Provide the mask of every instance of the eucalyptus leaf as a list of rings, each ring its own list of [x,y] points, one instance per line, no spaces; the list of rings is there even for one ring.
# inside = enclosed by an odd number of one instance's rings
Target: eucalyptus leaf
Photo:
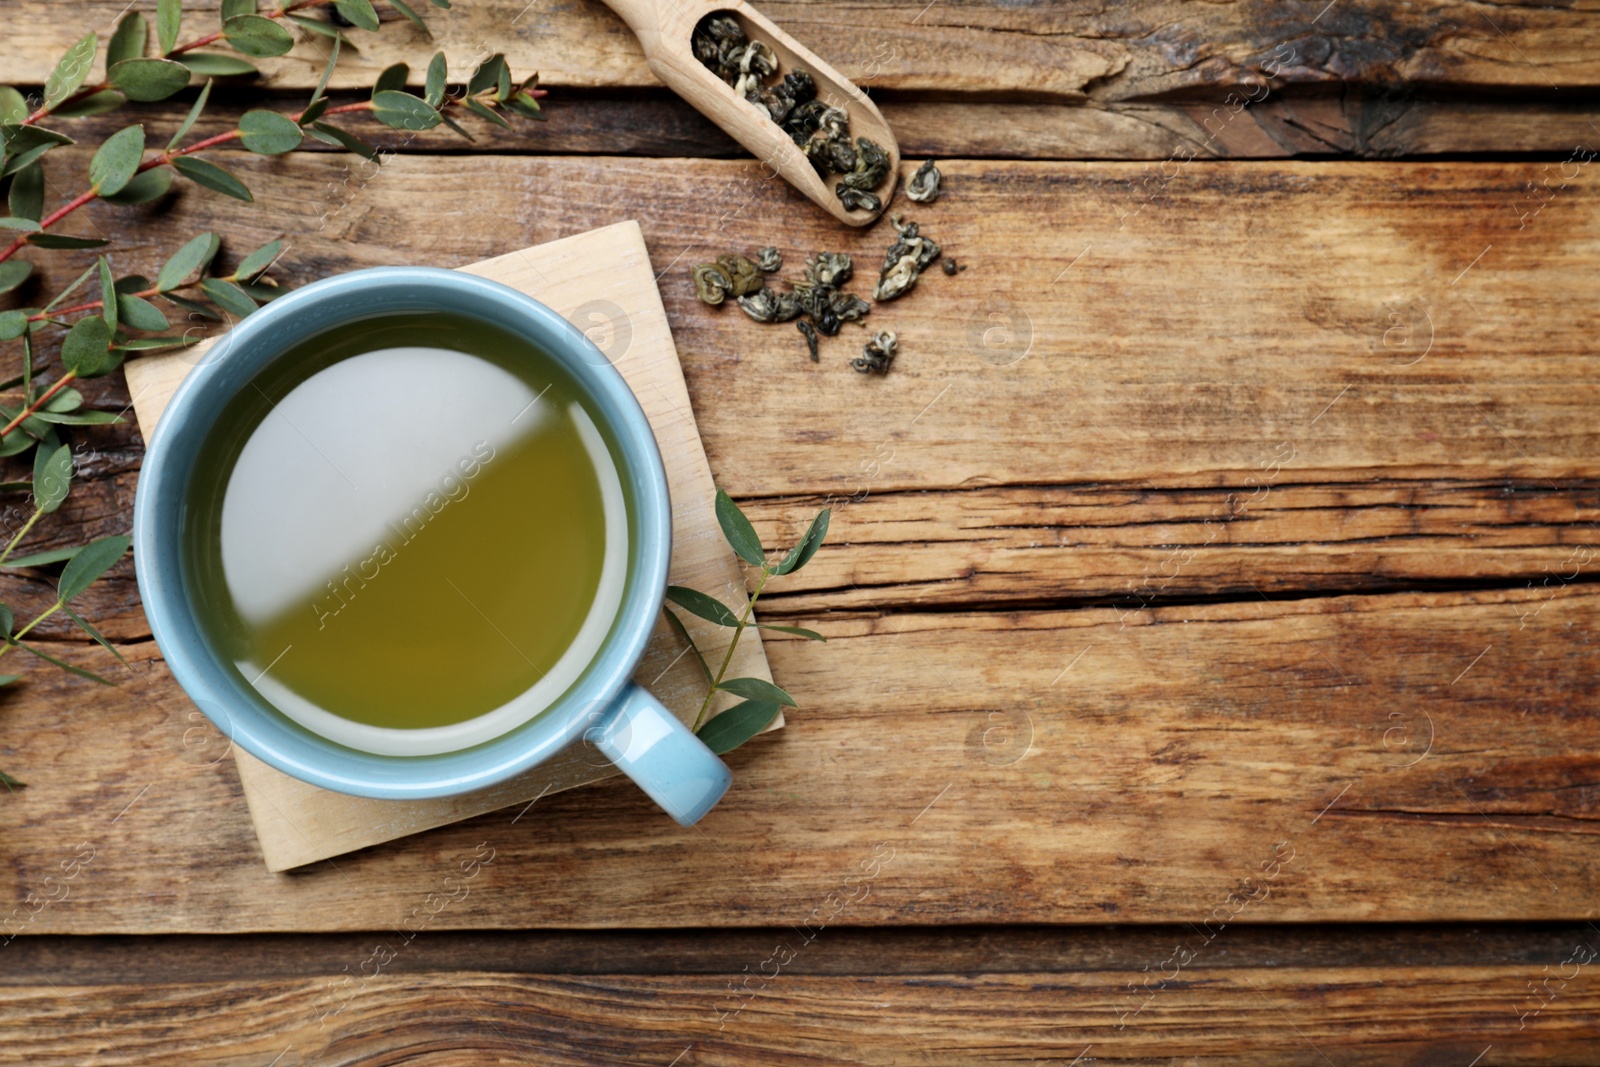
[[[440,123],[439,111],[422,99],[411,94],[395,90],[386,90],[373,94],[373,115],[379,121],[393,128],[415,131],[430,128]]]
[[[756,624],[759,629],[780,632],[798,636],[814,641],[827,642],[826,637],[814,631],[799,627],[768,624]]]
[[[697,735],[715,754],[721,755],[740,746],[764,730],[776,718],[780,705],[769,701],[747,700],[724,711],[702,726]]]
[[[120,662],[131,670],[131,666],[119,650],[96,628],[69,606],[63,603],[62,608],[63,613],[100,645],[112,654]]]
[[[334,37],[334,42],[327,63],[310,99],[310,106],[321,100],[337,64],[343,40],[342,34]]]
[[[464,128],[452,119],[444,110],[440,110],[439,114],[442,123],[461,136],[468,141],[476,141],[469,131]]]
[[[108,260],[105,256],[100,256],[97,260],[100,281],[102,306],[101,315],[110,331],[114,333],[117,327],[118,313],[118,304],[114,278]]]
[[[373,95],[380,91],[391,90],[404,90],[409,73],[409,68],[407,64],[402,62],[393,64],[381,71],[373,85]]]
[[[251,75],[259,73],[258,68],[246,61],[222,53],[184,52],[175,58],[193,73],[205,76],[224,76]]]
[[[221,308],[234,315],[242,318],[254,312],[257,308],[254,300],[235,284],[225,279],[207,278],[201,282],[201,291]]]
[[[221,0],[219,15],[224,22],[237,15],[250,14],[256,14],[258,9],[257,0]]]
[[[33,472],[34,507],[45,514],[54,513],[67,498],[70,493],[73,471],[72,449],[66,444],[52,450],[40,449],[36,457]]]
[[[72,138],[38,126],[24,126],[10,124],[0,127],[0,144],[3,144],[5,162],[3,174],[8,175],[16,173],[28,166],[57,146],[73,144]]]
[[[96,540],[85,546],[68,564],[63,570],[58,587],[58,599],[64,603],[85,591],[88,587],[121,559],[131,545],[131,538],[126,535],[115,535]]]
[[[706,660],[684,625],[674,612],[669,609],[663,608],[664,613],[673,629],[686,643],[695,660],[699,666],[708,686],[713,684],[713,675]]]
[[[205,232],[192,239],[170,257],[159,272],[156,284],[158,291],[164,293],[179,286],[193,274],[203,269],[215,255],[220,246],[220,241],[213,233]]]
[[[143,15],[136,11],[129,11],[120,19],[107,47],[106,63],[109,68],[122,61],[143,56],[147,45],[148,35],[148,27]]]
[[[275,299],[287,292],[288,290],[275,284],[265,281],[241,282],[237,283],[240,289],[259,303],[264,303]]]
[[[66,662],[40,650],[25,642],[13,641],[12,644],[76,676],[104,685],[114,687],[115,683],[93,672]]]
[[[432,40],[432,34],[425,22],[404,0],[387,0],[391,5],[421,30],[425,37]]]
[[[168,152],[174,149],[188,133],[203,111],[208,101],[213,82],[209,78],[174,135],[167,145]]]
[[[163,297],[177,306],[189,311],[191,321],[196,317],[206,320],[220,322],[222,317],[216,310],[207,305],[197,301],[171,293],[163,293]],[[135,340],[124,343],[122,347],[132,350],[138,350],[142,347],[152,347],[147,345],[143,346]]]
[[[38,222],[29,218],[7,217],[0,217],[0,229],[27,232],[40,232],[40,226]]]
[[[379,30],[379,22],[377,14],[369,0],[334,0],[334,5],[339,14],[353,25],[371,31]]]
[[[708,595],[687,587],[668,585],[666,593],[666,598],[697,616],[724,627],[738,627],[738,617],[719,601]]]
[[[0,86],[0,124],[11,125],[21,123],[29,113],[29,109],[26,98],[16,88],[8,86]]]
[[[46,109],[51,110],[82,86],[88,76],[97,51],[97,41],[95,32],[91,31],[74,43],[61,58],[46,80],[43,102]]]
[[[28,234],[27,242],[40,248],[53,249],[83,249],[101,247],[109,243],[106,239],[90,238],[46,233]]]
[[[13,340],[21,336],[26,331],[28,324],[28,312],[24,309],[15,309],[0,312],[0,341],[6,341]]]
[[[825,508],[817,515],[801,540],[785,557],[773,571],[774,575],[785,575],[799,570],[813,557],[825,538],[830,521],[831,509]]]
[[[244,146],[251,151],[263,155],[279,155],[293,150],[301,144],[303,137],[300,127],[295,121],[280,113],[264,109],[256,109],[245,112],[238,124]]]
[[[506,64],[502,53],[494,53],[483,61],[475,70],[468,83],[467,94],[474,96],[498,84],[500,71]]]
[[[189,68],[173,60],[154,58],[132,58],[116,63],[108,73],[108,81],[131,100],[143,102],[163,100],[186,87],[190,77]]]
[[[137,173],[118,193],[102,198],[109,202],[126,205],[147,203],[157,199],[169,192],[173,179],[173,172],[165,167],[156,167]]]
[[[53,116],[61,118],[76,118],[87,117],[111,111],[125,103],[127,98],[120,92],[113,90],[103,90],[65,102],[54,111]]]
[[[140,338],[131,338],[118,343],[117,351],[151,351],[177,347],[186,347],[199,343],[204,337],[175,336]],[[209,316],[212,320],[218,317],[212,312]]]
[[[379,155],[374,147],[356,135],[322,122],[318,122],[311,124],[314,130],[328,138],[334,143],[369,160],[377,160]]]
[[[337,41],[343,40],[343,35],[338,28],[325,21],[294,14],[285,16],[288,20],[308,31]]]
[[[426,74],[424,100],[437,109],[442,103],[447,91],[448,64],[445,55],[442,51],[437,53],[431,58]]]
[[[504,128],[509,129],[510,125],[503,117],[476,98],[468,97],[464,101],[465,106],[475,114]]]
[[[80,378],[91,378],[112,369],[108,352],[112,338],[112,334],[104,319],[96,316],[80,319],[72,326],[62,344],[61,357],[63,366]]]
[[[16,455],[33,447],[39,442],[33,437],[29,436],[26,432],[21,433],[14,432],[0,440],[0,458]],[[4,412],[5,408],[0,408],[0,412]],[[12,412],[13,417],[16,412]],[[22,427],[26,431],[27,427]]]
[[[329,99],[324,96],[312,101],[294,120],[303,127],[315,121],[326,111],[329,105]]]
[[[5,562],[4,567],[36,567],[69,560],[81,550],[82,546],[75,546],[67,548],[52,550],[9,559]],[[10,632],[8,626],[5,632]]]
[[[253,196],[247,186],[230,172],[218,165],[196,156],[180,156],[172,161],[174,169],[196,183],[234,198],[247,202],[253,202]]]
[[[283,242],[280,238],[257,249],[245,257],[240,263],[234,274],[235,279],[250,280],[264,271],[272,263],[282,250]]]
[[[170,324],[167,318],[155,305],[140,297],[130,294],[122,294],[117,297],[119,316],[125,327],[152,332],[167,329]]]
[[[760,567],[766,562],[760,539],[748,519],[723,489],[718,488],[715,499],[715,512],[724,536],[737,555],[747,563]]]
[[[159,52],[164,56],[171,52],[176,45],[182,19],[181,0],[157,0],[157,34]]]
[[[527,92],[517,92],[506,103],[507,108],[525,117],[540,121],[545,121],[545,117],[536,99]]]
[[[106,425],[120,423],[122,418],[114,413],[97,410],[89,410],[79,413],[61,413],[45,410],[36,413],[33,417],[46,424],[61,425]],[[107,371],[115,369],[115,365],[106,367]]]
[[[26,261],[15,259],[0,262],[0,293],[11,291],[23,283],[32,273],[32,264]]]
[[[67,387],[62,389],[43,406],[42,411],[61,413],[69,413],[82,407],[84,398],[79,390],[71,387]]]
[[[785,691],[771,682],[756,677],[743,677],[723,681],[717,688],[754,701],[771,702],[792,707],[798,706],[794,699]]]
[[[0,770],[0,785],[4,785],[9,791],[27,787],[27,783],[15,778]],[[15,681],[22,676],[13,674],[12,676],[1,676],[9,681],[1,684],[7,684],[11,681]]]
[[[430,0],[437,7],[448,10],[451,8],[451,0]]]
[[[228,18],[223,25],[223,35],[228,44],[242,54],[253,57],[272,57],[288,53],[294,46],[294,37],[275,20],[253,14],[241,14]]]

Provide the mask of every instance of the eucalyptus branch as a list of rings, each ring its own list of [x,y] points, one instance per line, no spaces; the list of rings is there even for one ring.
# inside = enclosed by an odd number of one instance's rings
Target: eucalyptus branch
[[[55,112],[83,102],[98,93],[115,90],[118,85],[109,79],[83,87],[54,103],[43,103],[19,122],[20,126],[32,126]],[[225,39],[225,30],[217,31],[172,47],[160,53],[159,58],[168,59]],[[299,0],[268,13],[255,12],[258,16],[270,20],[280,20],[297,11],[326,5],[334,0]]]
[[[714,507],[725,538],[741,560],[761,569],[756,585],[737,616],[719,600],[702,592],[682,586],[668,586],[667,600],[700,618],[734,632],[715,675],[685,624],[669,608],[664,611],[672,627],[687,644],[707,682],[707,692],[697,712],[692,729],[717,754],[730,751],[765,729],[784,706],[797,707],[796,701],[788,693],[768,680],[752,677],[726,678],[737,646],[748,627],[783,632],[813,640],[826,640],[819,634],[803,628],[755,623],[753,617],[755,607],[770,578],[796,572],[812,558],[826,536],[831,512],[828,508],[818,513],[799,542],[777,562],[769,561],[749,520],[725,492],[719,489]],[[711,705],[718,693],[730,693],[746,699],[707,720]]]

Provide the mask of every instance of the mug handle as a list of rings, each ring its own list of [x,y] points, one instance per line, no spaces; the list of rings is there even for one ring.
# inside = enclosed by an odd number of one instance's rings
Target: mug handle
[[[598,723],[585,731],[585,738],[647,793],[655,803],[685,827],[695,824],[723,797],[731,783],[731,771],[695,734],[646,690],[630,681]]]

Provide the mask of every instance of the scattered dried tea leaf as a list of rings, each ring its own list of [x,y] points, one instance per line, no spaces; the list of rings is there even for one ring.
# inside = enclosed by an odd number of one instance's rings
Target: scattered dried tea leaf
[[[897,350],[897,335],[891,331],[881,331],[863,346],[863,355],[852,360],[851,366],[860,373],[886,374]]]
[[[781,270],[783,261],[781,254],[774,246],[768,246],[759,250],[755,261],[762,272],[771,273]]]
[[[759,322],[785,322],[798,318],[804,310],[796,293],[779,293],[770,288],[763,287],[751,294],[739,297],[737,301],[740,307],[753,319]]]
[[[940,245],[920,235],[918,224],[914,222],[902,222],[902,216],[895,214],[890,218],[899,236],[887,251],[874,296],[877,301],[893,300],[913,288],[919,276],[940,254]]]
[[[730,280],[728,291],[731,296],[741,297],[760,289],[764,283],[761,271],[754,262],[744,256],[731,254],[718,257],[717,264]]]
[[[704,302],[711,305],[721,304],[733,284],[726,271],[716,263],[705,263],[693,268],[692,274],[697,296]]]
[[[909,199],[922,203],[932,203],[940,196],[942,177],[934,160],[930,159],[922,164],[906,186],[906,194]]]
[[[797,329],[803,336],[808,348],[809,357],[812,362],[819,362],[818,347],[818,335],[814,326],[808,321],[801,319],[797,324]]]
[[[843,205],[848,209],[854,210],[858,209],[876,212],[882,209],[882,201],[876,194],[871,192],[848,188],[841,184],[835,189]]]
[[[818,252],[806,260],[805,275],[807,282],[815,286],[823,286],[836,287],[842,285],[851,278],[853,271],[852,257],[845,253]]]

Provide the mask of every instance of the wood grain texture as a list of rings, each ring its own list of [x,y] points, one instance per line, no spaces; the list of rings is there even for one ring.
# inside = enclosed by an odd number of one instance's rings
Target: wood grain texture
[[[1592,87],[1600,80],[1600,49],[1590,13],[1580,5],[1496,4],[1490,9],[1457,0],[1432,0],[1399,8],[1379,0],[1323,2],[1183,4],[1174,0],[1142,0],[1100,8],[1068,5],[992,5],[979,0],[941,0],[936,5],[867,5],[845,0],[824,3],[776,0],[761,5],[763,12],[860,86],[945,92],[1012,93],[1067,100],[1152,97],[1200,86],[1249,84],[1282,45],[1295,50],[1283,76],[1291,82],[1533,89]],[[359,51],[342,64],[341,84],[370,84],[379,69],[400,59],[421,68],[424,56],[439,46],[458,64],[493,50],[503,50],[516,69],[541,70],[547,84],[587,86],[652,85],[637,38],[598,0],[529,8],[522,0],[480,0],[426,13],[437,40],[431,44],[383,4],[384,28],[380,34],[352,33]],[[41,85],[59,55],[89,27],[108,35],[125,4],[117,0],[81,0],[74,19],[59,18],[48,0],[15,0],[9,7],[12,81]],[[270,85],[311,86],[323,65],[317,51],[304,45],[286,58],[261,63]],[[188,4],[184,39],[217,29],[218,0]]]
[[[1182,158],[1255,159],[1298,157],[1394,158],[1456,153],[1569,155],[1577,145],[1599,141],[1600,104],[1579,99],[1524,99],[1430,94],[1413,88],[1391,91],[1345,86],[1335,93],[1316,87],[1278,91],[1224,122],[1212,112],[1230,113],[1226,90],[1200,88],[1171,100],[1085,104],[994,101],[979,97],[929,101],[911,93],[882,92],[874,96],[908,159],[1176,160]],[[687,103],[663,89],[591,90],[566,88],[542,101],[548,122],[518,122],[510,129],[491,129],[469,116],[462,121],[477,138],[471,143],[443,127],[401,135],[357,114],[344,118],[347,127],[395,152],[411,154],[571,154],[736,158],[750,154]],[[305,92],[216,87],[192,135],[196,140],[232,130],[245,110],[263,106],[291,113],[304,104]],[[177,129],[196,93],[188,92],[163,102],[72,121],[72,134],[86,143],[101,141],[136,117],[152,132]],[[330,93],[335,106],[363,99],[363,94],[347,91]],[[331,154],[337,150],[310,140],[303,149]]]
[[[1155,185],[1142,164],[948,162],[945,198],[909,213],[968,270],[952,279],[936,273],[864,321],[899,332],[902,352],[889,376],[869,379],[847,369],[863,335],[853,328],[824,344],[821,364],[806,362],[798,333],[698,303],[687,276],[695,261],[775,243],[794,272],[819,247],[855,253],[865,290],[889,240],[885,226],[845,234],[780,181],[761,181],[759,165],[716,161],[477,157],[470,196],[459,196],[460,160],[404,156],[379,169],[353,170],[340,157],[227,158],[259,191],[256,210],[187,187],[166,207],[129,213],[141,224],[113,248],[120,268],[148,271],[197,229],[214,228],[230,236],[227,258],[281,235],[290,241],[283,272],[290,283],[357,266],[411,262],[453,266],[639,214],[693,397],[714,471],[737,498],[819,492],[841,498],[902,489],[1109,482],[1136,486],[1209,487],[1466,476],[1529,483],[1596,477],[1590,338],[1598,320],[1586,273],[1600,247],[1600,201],[1593,163],[1569,165],[1565,185],[1527,193],[1547,164],[1186,163]],[[70,281],[70,257],[51,257],[38,295]],[[111,229],[112,207],[94,207],[69,230]],[[84,152],[63,152],[56,174],[87,165]],[[707,202],[728,206],[708,223]]]
[[[581,329],[593,330],[644,409],[660,448],[673,501],[673,552],[669,581],[736,602],[743,592],[743,569],[721,534],[713,508],[715,488],[689,405],[689,399],[638,226],[630,221],[469,265],[463,271],[496,281],[541,300]],[[355,797],[320,789],[276,770],[240,749],[234,750],[244,791],[268,870],[281,871],[597,781],[619,772],[592,747],[580,745],[498,786],[462,796],[402,802]],[[633,677],[692,727],[706,695],[706,682],[663,618]],[[145,358],[126,367],[126,378],[141,431],[150,436],[180,382],[211,357],[209,341],[194,348]],[[771,679],[759,632],[751,628],[729,661],[730,676]],[[683,623],[708,656],[726,647],[724,630],[684,613]],[[712,717],[737,701],[724,693],[711,706]],[[209,742],[217,731],[195,717],[200,736]],[[768,730],[783,726],[781,712]]]
[[[1483,1065],[1600,1063],[1592,1037],[1600,1012],[1593,976],[1581,973],[1561,989],[1562,1008],[1518,1019],[1528,997],[1526,967],[1284,968],[1255,972],[1195,967],[1129,1015],[1129,988],[1148,977],[1141,970],[1055,974],[822,977],[778,972],[763,988],[744,976],[521,977],[457,971],[423,978],[367,977],[353,968],[343,979],[288,979],[148,986],[106,985],[0,988],[0,1017],[12,1026],[11,1049],[30,1063],[130,1062],[180,1065],[226,1050],[227,1062],[291,1065],[414,1062],[433,1064],[805,1064],[1021,1064],[1079,1059],[1133,1064],[1376,1065],[1473,1062]]]
[[[86,715],[81,687],[37,671],[7,709],[5,765],[29,770],[30,788],[0,806],[0,829],[14,855],[0,877],[0,898],[16,900],[9,933],[496,928],[994,922],[1283,922],[1317,920],[1594,919],[1599,756],[1600,726],[1594,717],[1600,590],[1576,585],[1545,601],[1507,591],[1199,605],[1138,611],[875,614],[815,622],[830,642],[768,641],[773,673],[801,702],[785,730],[732,756],[733,790],[695,830],[665,827],[642,796],[617,781],[542,799],[527,813],[501,812],[283,876],[262,871],[229,763],[183,743],[185,702],[148,643],[128,648],[140,681],[106,693]],[[460,868],[483,849],[493,855],[459,899]]]

